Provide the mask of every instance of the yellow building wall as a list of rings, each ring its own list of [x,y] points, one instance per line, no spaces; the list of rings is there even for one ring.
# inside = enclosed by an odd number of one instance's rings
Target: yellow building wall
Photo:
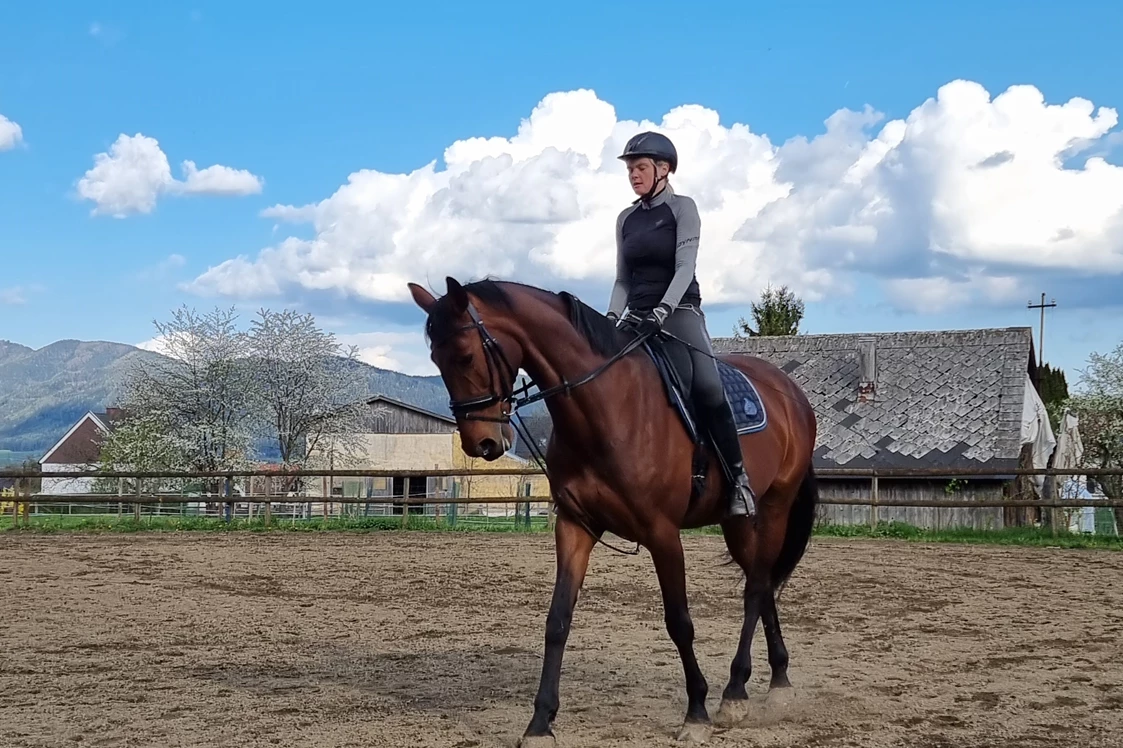
[[[515,498],[529,495],[533,497],[546,497],[550,495],[549,483],[545,475],[484,475],[479,473],[508,469],[522,469],[535,467],[534,463],[525,461],[515,457],[505,455],[492,462],[467,456],[459,446],[459,437],[457,434],[453,459],[453,469],[479,471],[475,474],[453,478],[457,485],[457,496],[467,498],[477,497],[481,498],[490,497]],[[550,502],[541,500],[532,502],[532,510],[536,511],[546,509]],[[471,513],[473,506],[464,507],[466,513]],[[489,507],[489,514],[500,508],[497,504],[494,509]],[[510,503],[509,510],[513,513],[515,505]]]
[[[364,434],[359,437],[353,460],[336,459],[336,469],[361,469],[405,471],[461,470],[482,472],[533,467],[532,463],[507,455],[493,462],[467,456],[461,448],[459,432],[444,434]],[[484,497],[518,498],[524,496],[549,497],[549,483],[544,475],[477,475],[457,476],[439,481],[447,492],[463,498]],[[337,478],[334,485],[343,487],[345,496],[359,495],[362,478],[347,479]],[[312,479],[309,486],[308,496],[323,496],[329,481]],[[389,488],[389,479],[374,479],[375,490]],[[504,505],[496,504],[488,508],[488,513],[504,513]],[[548,507],[548,502],[531,502],[535,511]],[[464,506],[463,513],[472,513],[476,507]],[[506,508],[513,513],[515,505],[510,503]]]

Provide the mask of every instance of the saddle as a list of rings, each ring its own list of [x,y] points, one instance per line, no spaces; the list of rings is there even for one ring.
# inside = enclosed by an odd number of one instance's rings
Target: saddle
[[[695,495],[701,494],[704,486],[708,450],[714,449],[709,433],[703,427],[691,395],[694,369],[690,350],[683,342],[656,335],[644,342],[643,347],[653,362],[662,380],[669,404],[678,415],[695,447],[692,472]],[[725,398],[732,411],[738,436],[763,431],[767,426],[767,412],[756,386],[742,371],[720,359],[716,359]]]

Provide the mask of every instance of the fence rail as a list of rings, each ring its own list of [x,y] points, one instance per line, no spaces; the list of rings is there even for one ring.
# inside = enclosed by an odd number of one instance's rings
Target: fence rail
[[[274,505],[321,505],[329,509],[334,505],[400,506],[404,524],[412,513],[405,506],[443,506],[455,518],[458,505],[517,504],[516,512],[525,511],[529,522],[530,505],[552,504],[550,495],[502,496],[414,495],[409,488],[410,478],[524,476],[542,475],[538,467],[488,470],[454,469],[436,470],[285,470],[165,471],[78,470],[41,473],[25,469],[0,469],[0,477],[17,478],[16,496],[0,496],[0,503],[11,503],[11,516],[17,525],[21,514],[27,523],[31,506],[132,506],[135,516],[140,519],[142,506],[157,507],[196,504],[224,505],[227,519],[234,517],[234,506],[257,505],[263,508],[266,522],[270,522]],[[877,524],[879,508],[967,509],[1030,509],[1057,510],[1098,508],[1123,509],[1123,500],[1062,498],[1054,488],[1045,499],[881,498],[878,480],[888,478],[941,479],[990,477],[1011,480],[1019,476],[1123,477],[1123,469],[1115,468],[968,468],[931,468],[911,469],[829,468],[816,471],[820,478],[850,478],[870,480],[869,494],[858,497],[821,497],[822,506],[857,506],[870,508],[869,523]],[[400,494],[372,496],[309,495],[303,492],[236,493],[233,489],[237,478],[266,478],[282,481],[297,477],[326,479],[345,478],[401,478],[404,484]],[[72,479],[77,478],[118,479],[117,493],[30,493],[31,479]],[[143,491],[143,481],[218,479],[223,483],[217,492],[182,493]],[[135,490],[123,491],[125,479],[136,480]]]
[[[382,469],[251,469],[244,471],[99,471],[95,469],[42,473],[25,469],[1,469],[0,477],[16,478],[16,496],[0,496],[0,505],[11,505],[12,527],[30,526],[33,506],[36,516],[57,516],[62,508],[91,516],[115,513],[122,518],[127,504],[137,521],[147,513],[162,514],[180,507],[180,512],[209,514],[216,506],[227,521],[239,516],[260,517],[269,525],[277,514],[309,520],[318,504],[323,518],[353,516],[358,508],[345,510],[348,505],[364,505],[364,517],[373,507],[376,515],[401,512],[402,528],[407,528],[417,506],[423,514],[444,512],[453,525],[458,521],[459,508],[473,504],[484,509],[468,512],[465,521],[492,521],[495,516],[487,504],[514,505],[514,523],[531,525],[531,505],[554,504],[550,495],[519,495],[461,496],[456,491],[417,495],[410,491],[411,478],[521,476],[542,475],[541,469],[532,467],[496,469],[434,469],[430,471],[394,471]],[[917,480],[948,480],[989,477],[1010,481],[1019,476],[1123,477],[1123,468],[932,468],[823,468],[815,473],[824,478],[866,478],[870,491],[862,496],[820,496],[821,507],[865,507],[871,528],[879,523],[879,510],[899,508],[933,510],[1011,510],[1042,509],[1041,518],[1057,533],[1066,509],[1123,509],[1123,500],[1079,499],[1062,498],[1056,486],[1048,486],[1043,499],[1000,498],[958,499],[896,498],[880,495],[879,481],[885,478],[913,478]],[[100,493],[32,493],[30,482],[63,478],[117,478],[117,491]],[[335,478],[401,478],[402,493],[386,495],[335,495]],[[210,491],[185,493],[152,491],[152,483],[170,478],[188,481],[210,480],[222,482]],[[242,493],[234,488],[238,478],[270,478],[265,493]],[[295,478],[331,478],[331,490],[325,495],[308,494],[321,481],[309,481],[302,490],[284,484]],[[136,483],[126,492],[125,481],[131,478]],[[547,523],[553,523],[553,512],[547,512]],[[509,519],[509,510],[504,508],[502,516]],[[282,482],[274,493],[274,481]]]
[[[390,478],[399,477],[522,476],[543,475],[543,470],[535,468],[402,470],[380,469],[290,469],[265,470],[259,469],[200,471],[137,471],[91,470],[39,472],[34,470],[5,468],[0,470],[0,478],[94,478],[179,479],[269,477],[279,478],[298,477],[333,478],[353,477]],[[1058,476],[1123,477],[1123,468],[967,468],[934,467],[930,468],[817,468],[816,475],[821,478],[1014,478],[1020,476]]]

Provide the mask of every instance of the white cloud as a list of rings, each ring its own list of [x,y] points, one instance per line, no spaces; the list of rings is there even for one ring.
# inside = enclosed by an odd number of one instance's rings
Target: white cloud
[[[140,134],[129,136],[122,133],[107,151],[94,156],[94,164],[77,183],[77,195],[95,203],[91,215],[110,215],[120,219],[136,213],[152,213],[159,197],[166,194],[246,195],[260,193],[264,181],[247,171],[218,165],[199,170],[193,161],[182,162],[186,181],[176,180],[172,175],[168,159],[156,139]]]
[[[24,288],[17,286],[16,287],[0,288],[0,304],[5,305],[21,305],[26,304],[27,300]]]
[[[857,272],[885,279],[887,296],[901,307],[935,309],[942,294],[967,299],[1021,294],[1024,278],[1039,271],[1123,273],[1123,170],[1102,158],[1116,137],[1117,112],[1080,99],[1049,105],[1033,86],[1016,86],[993,98],[977,83],[953,80],[903,119],[890,121],[874,110],[834,112],[821,135],[776,145],[744,124],[722,125],[717,112],[696,104],[674,108],[657,122],[618,121],[614,108],[586,89],[546,96],[512,138],[469,138],[446,148],[443,169],[435,160],[406,175],[357,170],[334,194],[312,205],[276,205],[261,214],[280,222],[312,224],[313,238],[287,237],[253,257],[240,256],[208,269],[188,286],[200,293],[249,298],[319,292],[366,301],[408,303],[406,281],[432,282],[439,290],[446,273],[461,277],[502,276],[556,288],[594,288],[605,297],[588,300],[603,308],[614,267],[613,227],[617,213],[633,199],[618,155],[628,137],[644,128],[670,134],[680,152],[681,166],[673,181],[678,191],[694,197],[704,218],[698,273],[707,302],[745,302],[769,282],[790,284],[810,300],[849,289]]]
[[[186,194],[232,195],[239,196],[261,193],[264,181],[247,170],[238,170],[224,165],[215,165],[199,170],[193,161],[184,161],[182,166],[186,179],[181,189]]]
[[[886,280],[886,291],[888,299],[899,309],[921,313],[937,313],[964,307],[1007,306],[1022,301],[1033,292],[1017,278],[1009,276],[986,276],[970,274],[963,278],[948,278],[936,276],[919,278],[895,278]]]
[[[164,355],[169,355],[170,352],[168,347],[166,338],[160,335],[135,344],[135,347],[144,350],[150,351]]]
[[[415,375],[432,376],[438,372],[429,357],[429,352],[422,333],[418,330],[407,332],[381,332],[342,334],[337,334],[336,338],[341,345],[349,347],[354,345],[358,350],[358,358],[364,362],[373,366]]]
[[[418,330],[335,334],[336,340],[344,348],[355,347],[360,360],[372,366],[414,375],[431,376],[438,373],[429,356],[429,352],[423,334]],[[159,353],[166,356],[174,355],[168,340],[163,334],[136,344],[137,348]],[[0,291],[0,302],[4,299]]]
[[[22,142],[23,138],[22,128],[15,122],[0,114],[0,151],[9,150],[14,148]]]

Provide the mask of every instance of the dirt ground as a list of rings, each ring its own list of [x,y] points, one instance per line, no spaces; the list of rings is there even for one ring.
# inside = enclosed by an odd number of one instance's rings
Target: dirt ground
[[[176,747],[513,746],[531,714],[553,572],[552,538],[495,534],[231,534],[0,536],[0,747],[81,746]],[[781,709],[758,704],[742,726],[712,735],[713,746],[907,746],[911,748],[1079,746],[1123,745],[1123,553],[829,540],[817,538],[779,603],[797,698]],[[685,707],[681,665],[663,626],[661,603],[649,556],[623,557],[598,546],[575,618],[562,676],[559,747],[671,746]],[[709,682],[711,715],[716,712],[741,622],[737,577],[721,564],[721,539],[689,536],[686,543],[698,655]],[[752,689],[763,695],[768,676],[763,633],[757,629]]]

